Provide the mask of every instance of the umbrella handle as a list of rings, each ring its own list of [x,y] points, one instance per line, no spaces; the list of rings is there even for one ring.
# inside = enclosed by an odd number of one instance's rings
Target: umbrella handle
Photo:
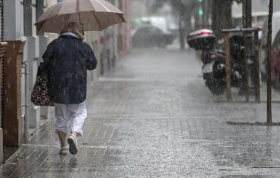
[[[84,34],[83,23],[81,23],[81,19],[80,14],[79,12],[79,19],[82,29],[81,28],[82,32],[81,30],[83,36]]]

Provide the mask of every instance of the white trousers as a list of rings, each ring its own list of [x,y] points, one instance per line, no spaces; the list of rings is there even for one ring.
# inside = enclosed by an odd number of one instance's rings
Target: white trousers
[[[86,102],[85,100],[84,102],[83,102],[79,104],[60,104],[54,103],[55,109],[55,115],[56,119],[57,119],[55,124],[56,132],[56,133],[60,131],[65,133],[66,135],[68,131],[68,124],[70,120],[70,124],[71,132],[77,132],[79,137],[83,135],[83,131],[82,129],[84,122],[85,118],[87,117]]]

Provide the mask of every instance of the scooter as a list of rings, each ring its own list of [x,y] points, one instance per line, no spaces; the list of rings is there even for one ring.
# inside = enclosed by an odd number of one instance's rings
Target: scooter
[[[211,30],[206,29],[202,29],[192,33],[187,37],[187,41],[190,47],[196,50],[201,50],[202,52],[201,56],[201,60],[203,64],[202,68],[203,78],[207,87],[208,87],[211,93],[215,95],[219,95],[223,94],[226,88],[226,67],[225,62],[226,60],[224,46],[220,49],[213,49],[216,38]],[[243,37],[237,34],[230,37],[231,59],[231,81],[232,87],[235,87],[241,90],[245,89],[245,75],[244,64],[243,59],[245,50]],[[251,64],[249,61],[249,67]]]

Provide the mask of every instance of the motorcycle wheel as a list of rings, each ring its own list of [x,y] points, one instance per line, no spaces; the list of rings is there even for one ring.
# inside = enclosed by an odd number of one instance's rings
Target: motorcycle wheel
[[[224,93],[225,91],[225,84],[219,80],[212,79],[205,82],[207,82],[207,85],[210,91],[213,95],[220,95]]]

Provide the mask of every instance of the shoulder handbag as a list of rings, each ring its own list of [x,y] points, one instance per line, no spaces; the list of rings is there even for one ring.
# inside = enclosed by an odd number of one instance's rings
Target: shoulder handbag
[[[49,91],[48,74],[48,70],[45,64],[45,63],[42,62],[38,67],[37,75],[36,79],[31,95],[31,102],[32,102],[37,106],[54,106],[54,103],[50,100]]]

